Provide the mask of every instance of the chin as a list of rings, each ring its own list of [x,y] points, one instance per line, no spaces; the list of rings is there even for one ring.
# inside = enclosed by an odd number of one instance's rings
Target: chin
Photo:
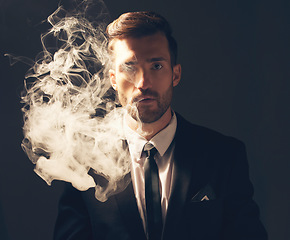
[[[138,114],[134,114],[134,116],[130,115],[134,118],[133,119],[142,123],[147,124],[153,123],[159,120],[164,114],[164,113],[159,112],[145,111],[143,112]]]

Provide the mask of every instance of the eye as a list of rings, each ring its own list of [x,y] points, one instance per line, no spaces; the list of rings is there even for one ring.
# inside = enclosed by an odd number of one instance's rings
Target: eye
[[[127,64],[123,64],[120,66],[120,70],[123,72],[134,72],[136,69],[134,65]]]
[[[154,63],[152,67],[153,70],[160,70],[163,66],[159,63]]]
[[[130,72],[136,71],[135,70],[136,68],[134,66],[130,65],[126,65],[125,67],[125,71]]]

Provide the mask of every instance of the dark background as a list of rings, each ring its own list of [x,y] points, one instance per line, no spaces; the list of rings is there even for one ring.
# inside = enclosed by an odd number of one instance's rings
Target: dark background
[[[202,125],[241,139],[247,146],[251,180],[255,188],[255,199],[260,207],[262,221],[268,231],[270,240],[290,240],[290,181],[289,177],[290,163],[290,125],[290,81],[290,1],[246,0],[165,0],[148,0],[144,1],[122,0],[107,0],[106,3],[113,19],[123,12],[137,10],[154,10],[165,16],[172,25],[179,47],[179,60],[183,67],[182,81],[175,91],[173,106],[175,110],[194,123]],[[50,26],[44,21],[57,7],[59,3],[55,0],[0,0],[0,61],[0,100],[1,128],[0,137],[1,141],[0,190],[0,239],[4,239],[4,225],[11,240],[25,239],[30,240],[52,240],[53,227],[57,212],[57,202],[63,186],[62,182],[54,182],[50,187],[33,172],[33,165],[20,148],[22,137],[22,117],[20,101],[20,93],[23,87],[23,79],[28,67],[20,62],[10,67],[8,58],[4,58],[4,52],[33,58],[41,51],[40,34],[46,31]]]

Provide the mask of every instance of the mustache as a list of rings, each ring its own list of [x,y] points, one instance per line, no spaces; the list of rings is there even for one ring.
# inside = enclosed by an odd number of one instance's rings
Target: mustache
[[[138,102],[139,101],[145,98],[158,98],[159,94],[156,92],[149,89],[145,89],[147,90],[142,90],[140,95],[138,95],[132,98],[132,103]]]

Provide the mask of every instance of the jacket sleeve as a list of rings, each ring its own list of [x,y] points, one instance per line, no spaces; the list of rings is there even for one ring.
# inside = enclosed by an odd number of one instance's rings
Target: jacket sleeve
[[[81,192],[75,189],[68,183],[66,183],[64,191],[60,199],[59,204],[58,214],[55,226],[54,233],[54,240],[89,240],[93,239],[92,234],[90,221],[88,212],[82,198]]]
[[[231,167],[226,186],[224,220],[223,239],[228,240],[232,239],[241,240],[267,240],[267,234],[259,218],[259,209],[253,198],[253,193],[254,193],[252,184],[249,178],[249,168],[244,144],[239,141],[234,141],[236,146],[232,149],[235,149],[234,156],[235,161],[233,161]]]

